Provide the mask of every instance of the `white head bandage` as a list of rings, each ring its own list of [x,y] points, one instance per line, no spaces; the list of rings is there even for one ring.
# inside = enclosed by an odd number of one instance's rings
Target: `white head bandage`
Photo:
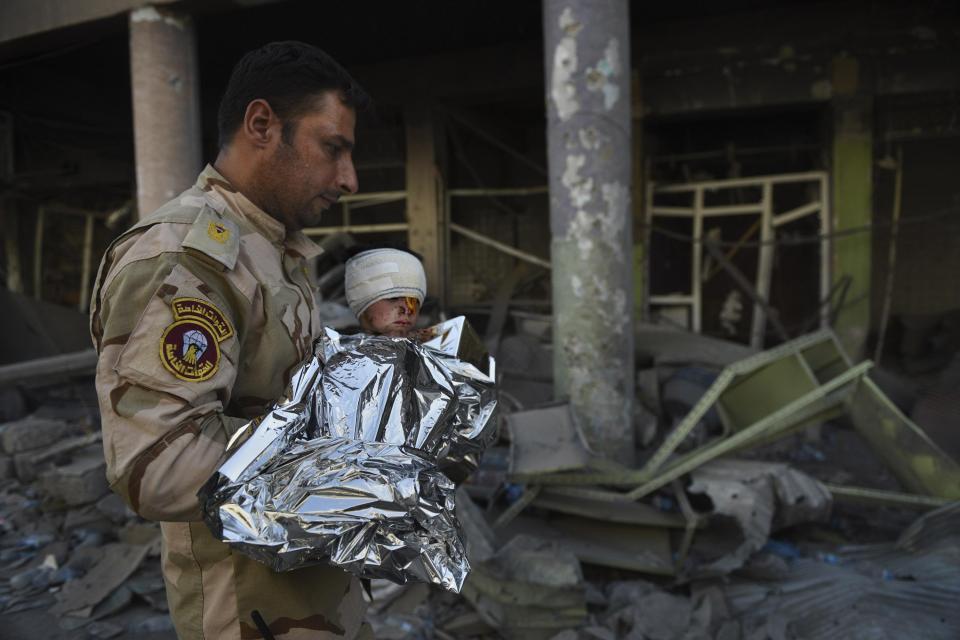
[[[346,262],[345,285],[348,306],[358,318],[372,304],[382,299],[401,297],[414,297],[422,304],[426,291],[426,279],[423,267],[419,260],[413,255],[404,251],[393,249],[375,249],[358,254]]]

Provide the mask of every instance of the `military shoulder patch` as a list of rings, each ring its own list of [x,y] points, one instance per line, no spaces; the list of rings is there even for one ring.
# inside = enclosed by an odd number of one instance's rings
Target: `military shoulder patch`
[[[197,250],[219,262],[230,270],[235,266],[239,251],[239,227],[234,221],[222,216],[207,204],[202,207],[194,223],[182,243],[183,247]]]
[[[160,343],[160,358],[163,365],[169,372],[179,379],[197,382],[209,379],[218,371],[221,355],[219,344],[233,335],[234,331],[229,321],[217,307],[208,301],[196,298],[183,297],[172,300],[172,307],[174,322],[163,332]]]

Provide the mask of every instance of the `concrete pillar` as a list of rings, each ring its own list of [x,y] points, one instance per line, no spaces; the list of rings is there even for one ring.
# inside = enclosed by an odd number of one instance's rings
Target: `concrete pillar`
[[[634,455],[633,403],[634,383],[631,187],[631,95],[628,0],[543,0],[548,129],[548,154],[550,198],[555,391],[558,398],[567,396],[591,446],[600,453],[627,463]]]
[[[838,57],[832,64],[833,112],[832,177],[833,226],[835,233],[872,224],[873,162],[873,139],[872,98],[859,62],[854,58]],[[834,281],[849,275],[852,279],[845,304],[837,318],[835,329],[846,350],[855,359],[862,357],[870,323],[871,270],[872,234],[869,230],[835,238],[832,244],[832,268]]]
[[[144,217],[191,185],[202,167],[200,115],[196,41],[192,21],[188,16],[149,6],[131,12],[129,17],[131,70],[138,211],[140,217]]]
[[[647,264],[646,253],[649,242],[649,233],[645,226],[646,178],[646,169],[643,153],[643,106],[641,98],[641,76],[638,69],[631,73],[631,110],[632,208],[633,234],[634,320],[646,320],[646,294]]]
[[[408,247],[422,256],[429,294],[439,299],[442,306],[445,296],[443,257],[444,236],[435,130],[431,109],[427,105],[415,104],[405,108],[406,156],[406,214],[408,225]]]
[[[19,293],[23,291],[23,284],[19,240],[19,221],[17,209],[13,200],[4,193],[0,193],[0,226],[3,236],[5,260],[6,286],[8,290]],[[12,185],[14,178],[13,122],[12,116],[7,112],[0,112],[0,184],[7,185]]]

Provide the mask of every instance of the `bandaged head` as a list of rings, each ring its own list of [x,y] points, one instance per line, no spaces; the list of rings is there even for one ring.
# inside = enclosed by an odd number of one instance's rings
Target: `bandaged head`
[[[371,304],[384,299],[402,297],[413,297],[422,305],[426,291],[426,279],[423,267],[418,258],[407,252],[395,249],[374,249],[357,254],[346,262],[345,285],[348,306],[358,318]]]

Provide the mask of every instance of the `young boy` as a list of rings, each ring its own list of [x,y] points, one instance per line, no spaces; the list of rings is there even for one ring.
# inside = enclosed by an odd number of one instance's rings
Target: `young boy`
[[[358,318],[362,332],[393,337],[413,337],[418,314],[426,293],[426,276],[420,260],[412,253],[397,249],[382,248],[364,251],[352,257],[346,262],[345,285],[348,306]]]

